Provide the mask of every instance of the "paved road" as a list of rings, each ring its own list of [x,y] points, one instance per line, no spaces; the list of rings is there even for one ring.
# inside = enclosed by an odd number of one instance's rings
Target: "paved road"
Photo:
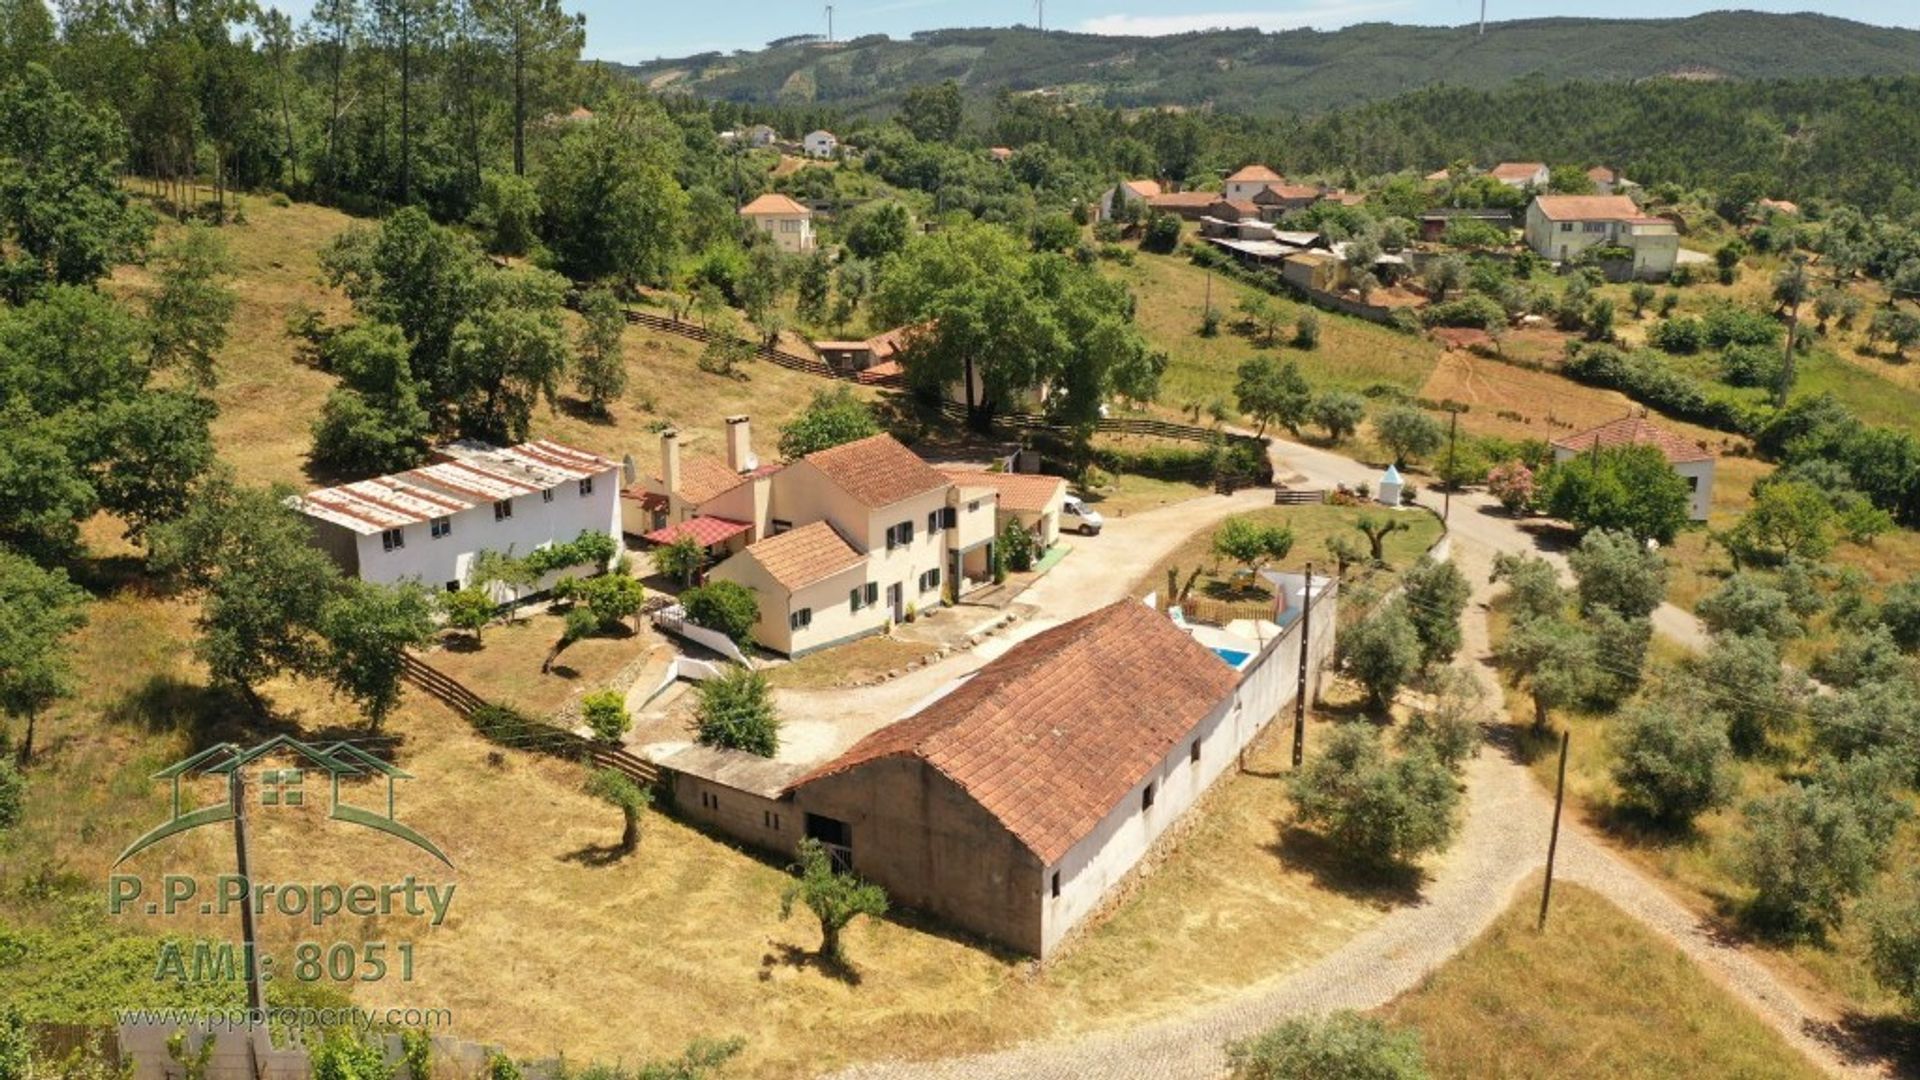
[[[1468,764],[1465,816],[1460,837],[1432,872],[1419,902],[1397,910],[1318,962],[1208,1009],[1133,1028],[1031,1043],[987,1054],[929,1062],[882,1062],[853,1068],[840,1075],[857,1078],[950,1078],[1028,1080],[1157,1076],[1213,1076],[1223,1073],[1225,1043],[1257,1032],[1286,1017],[1344,1008],[1371,1009],[1407,992],[1482,932],[1515,899],[1518,888],[1543,867],[1551,802],[1525,766],[1494,745]],[[1820,1067],[1834,1075],[1884,1075],[1884,1070],[1854,1066],[1819,1036],[1835,1019],[1812,1008],[1752,956],[1738,950],[1583,825],[1566,820],[1562,833],[1558,873],[1597,891],[1677,947]],[[1463,661],[1489,692],[1490,715],[1501,715],[1502,686],[1491,666],[1485,605],[1495,590],[1487,581],[1496,553],[1534,549],[1534,539],[1514,521],[1489,511],[1485,498],[1456,498],[1452,517],[1453,557],[1475,584],[1474,606],[1464,624]],[[1373,469],[1315,448],[1283,443],[1276,449],[1282,476],[1296,472],[1315,485],[1372,480]],[[1656,622],[1662,632],[1690,645],[1705,640],[1692,616],[1676,609]]]

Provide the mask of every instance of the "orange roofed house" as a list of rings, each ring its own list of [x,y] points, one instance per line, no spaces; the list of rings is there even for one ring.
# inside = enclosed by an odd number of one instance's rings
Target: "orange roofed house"
[[[1519,189],[1534,188],[1544,189],[1550,183],[1550,168],[1543,162],[1501,162],[1490,169],[1488,175],[1506,186]]]
[[[1655,424],[1643,415],[1633,414],[1600,426],[1554,440],[1552,446],[1556,463],[1564,462],[1595,450],[1638,445],[1652,446],[1660,450],[1677,473],[1688,482],[1690,490],[1689,516],[1693,521],[1707,520],[1711,506],[1715,461],[1714,455],[1699,445]]]
[[[784,194],[770,193],[757,197],[740,209],[739,214],[756,228],[769,236],[781,250],[791,253],[811,252],[815,246],[810,209]]]
[[[1542,195],[1534,197],[1526,213],[1525,238],[1534,251],[1549,259],[1566,262],[1594,248],[1622,248],[1631,252],[1630,268],[1623,272],[1634,278],[1657,280],[1670,276],[1679,258],[1679,234],[1674,222],[1648,215],[1627,195]]]
[[[622,499],[627,531],[659,545],[690,535],[717,561],[707,577],[742,584],[756,594],[761,612],[753,636],[761,646],[793,657],[881,631],[913,610],[926,610],[991,580],[999,491],[988,483],[957,482],[887,435],[877,435],[782,463],[762,463],[752,451],[748,419],[729,416],[726,454],[683,454],[677,431],[661,433],[661,473],[631,486]]]
[[[1103,904],[1214,782],[1234,767],[1237,755],[1293,697],[1299,643],[1293,633],[1274,639],[1245,675],[1164,615],[1135,600],[1123,600],[1025,639],[906,716],[819,764],[778,766],[786,776],[761,775],[747,786],[725,774],[756,762],[710,760],[712,754],[672,754],[662,762],[688,815],[783,856],[804,836],[820,840],[841,864],[884,887],[893,900],[1030,955],[1048,957]],[[1310,649],[1311,686],[1332,643],[1333,604]]]

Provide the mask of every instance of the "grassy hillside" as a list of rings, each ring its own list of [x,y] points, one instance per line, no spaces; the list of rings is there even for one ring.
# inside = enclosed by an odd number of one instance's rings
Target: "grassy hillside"
[[[1027,28],[942,30],[895,41],[880,34],[835,45],[804,39],[756,52],[664,59],[626,69],[652,85],[737,101],[833,104],[857,112],[891,107],[909,87],[954,78],[982,98],[1000,90],[1058,92],[1077,99],[1119,106],[1211,106],[1242,111],[1324,111],[1432,85],[1490,88],[1522,76],[1613,81],[1668,76],[1692,78],[1776,78],[1905,74],[1920,71],[1920,32],[1881,28],[1819,15],[1716,12],[1678,20],[1538,19],[1491,24],[1483,38],[1474,27],[1425,27],[1367,24],[1332,32],[1301,30],[1272,34],[1251,30],[1212,31],[1149,39],[1035,31]]]

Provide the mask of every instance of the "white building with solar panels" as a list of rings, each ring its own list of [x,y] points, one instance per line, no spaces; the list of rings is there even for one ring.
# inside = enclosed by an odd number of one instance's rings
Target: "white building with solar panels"
[[[544,440],[500,448],[472,440],[441,447],[430,463],[405,472],[313,491],[291,502],[309,521],[317,542],[346,572],[374,584],[416,579],[429,588],[454,590],[469,584],[473,560],[484,550],[524,556],[539,548],[574,540],[583,532],[605,533],[620,545],[620,465],[601,456]],[[551,587],[549,580],[536,583],[534,592]]]

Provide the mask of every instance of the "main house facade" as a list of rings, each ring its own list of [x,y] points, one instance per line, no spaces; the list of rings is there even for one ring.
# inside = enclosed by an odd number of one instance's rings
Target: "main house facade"
[[[683,455],[675,430],[661,435],[661,471],[622,493],[625,530],[658,544],[692,535],[715,561],[708,580],[732,581],[754,591],[761,607],[754,639],[768,649],[793,657],[873,633],[991,580],[1000,495],[991,483],[955,482],[886,434],[873,436],[784,463],[762,464],[753,452],[747,417],[728,417],[726,455]]]
[[[432,588],[459,589],[471,583],[472,561],[485,551],[522,555],[593,531],[620,540],[619,465],[601,456],[549,441],[535,441],[504,448],[463,440],[438,449],[430,463],[404,472],[317,490],[291,500],[291,505],[306,518],[316,542],[346,573],[372,583],[390,584],[412,579]],[[535,592],[551,585],[549,580],[534,584]]]
[[[814,250],[815,239],[812,227],[812,211],[788,196],[769,192],[754,199],[739,210],[740,216],[765,235],[781,250],[790,253],[804,253]]]
[[[1630,276],[1645,279],[1663,279],[1671,274],[1679,256],[1678,228],[1670,220],[1646,215],[1632,199],[1624,195],[1569,196],[1544,195],[1536,197],[1527,208],[1525,238],[1536,253],[1563,263],[1597,247],[1619,247],[1632,251]]]

